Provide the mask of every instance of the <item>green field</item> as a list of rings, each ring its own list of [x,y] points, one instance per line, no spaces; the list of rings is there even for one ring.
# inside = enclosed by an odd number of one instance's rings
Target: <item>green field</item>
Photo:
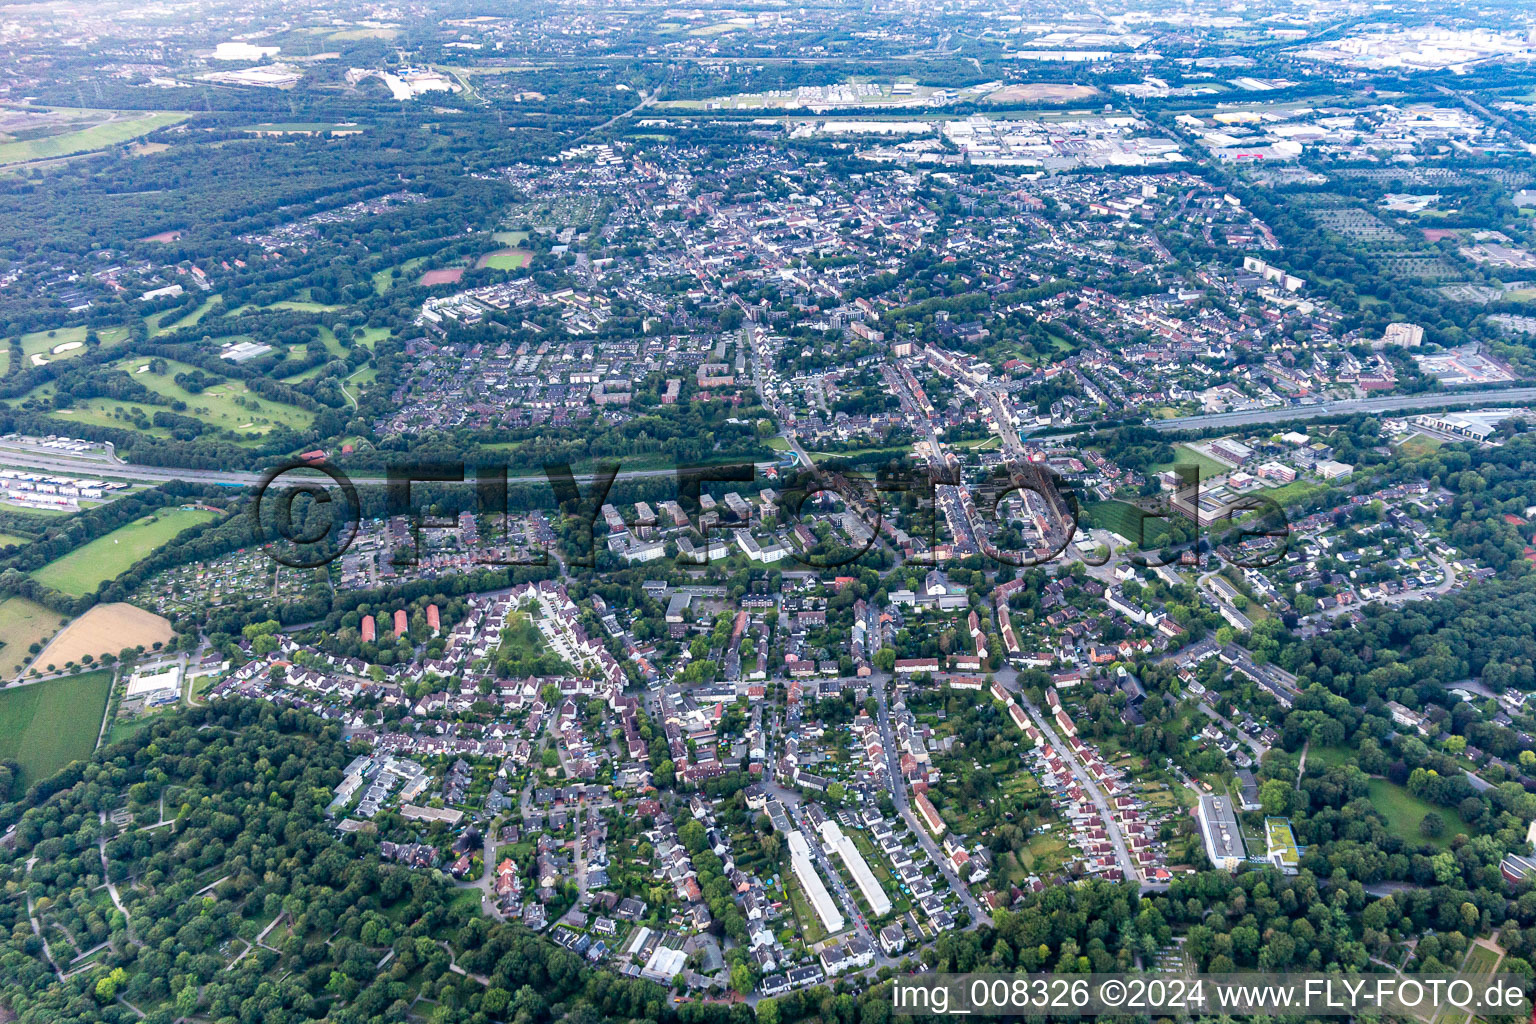
[[[212,294],[195,310],[170,323],[161,323],[161,314],[153,314],[146,318],[146,324],[150,327],[151,335],[156,336],[199,324],[217,306],[222,306],[222,295]]]
[[[108,746],[132,737],[136,733],[153,725],[157,716],[153,715],[143,715],[129,718],[119,717],[115,718],[108,728],[106,735],[103,740],[103,747]]]
[[[476,265],[481,268],[488,268],[502,270],[511,270],[527,266],[531,262],[533,254],[529,251],[524,249],[509,248],[496,251],[480,257]]]
[[[1175,456],[1173,462],[1149,467],[1149,474],[1161,473],[1178,465],[1199,465],[1202,479],[1226,475],[1233,472],[1232,468],[1186,445],[1175,445]]]
[[[394,268],[386,268],[376,272],[371,277],[376,294],[383,294],[391,289],[396,280],[393,275]],[[400,264],[400,280],[405,281],[413,277],[416,270],[426,262],[426,257],[415,257]]]
[[[1390,830],[1412,844],[1427,842],[1446,849],[1457,833],[1464,833],[1471,836],[1476,834],[1455,809],[1433,805],[1410,794],[1406,788],[1398,786],[1386,779],[1372,778],[1367,785],[1370,803],[1387,819]],[[1419,827],[1424,817],[1433,810],[1446,822],[1442,836],[1431,839],[1420,835]]]
[[[1136,506],[1120,501],[1108,501],[1085,505],[1082,518],[1085,525],[1107,530],[1133,542],[1140,542],[1141,548],[1149,550],[1160,547],[1170,539],[1168,520],[1151,516],[1140,518]]]
[[[22,348],[27,366],[39,365],[31,356],[40,356],[45,362],[78,356],[86,351],[84,344],[87,334],[85,325],[32,332],[21,336]],[[98,330],[97,335],[103,347],[110,347],[128,338],[127,328],[112,327]],[[56,354],[52,350],[63,345],[73,345],[78,346]]]
[[[194,395],[175,381],[176,375],[195,370],[191,365],[168,359],[164,376],[140,369],[150,365],[150,357],[130,357],[109,365],[127,373],[138,383],[167,398],[184,402],[187,408],[181,413],[216,428],[230,430],[240,434],[264,434],[282,423],[301,431],[308,429],[314,418],[313,413],[257,395],[249,390],[243,382],[231,378]],[[59,410],[54,414],[80,422],[122,428],[126,418],[116,415],[118,409],[132,409],[135,404],[105,397],[76,402],[69,410]],[[45,385],[33,393],[44,398],[51,391],[51,385]],[[164,406],[140,406],[149,417]],[[169,432],[156,428],[148,432],[164,436]]]
[[[33,643],[42,644],[56,632],[64,616],[40,604],[19,596],[12,596],[0,602],[0,682],[15,677],[33,657],[29,649]]]
[[[1493,974],[1501,959],[1497,953],[1485,946],[1474,944],[1469,948],[1460,973],[1470,977],[1480,977]]]
[[[1399,450],[1402,454],[1416,457],[1431,454],[1440,448],[1443,443],[1440,439],[1422,434],[1413,434],[1400,443]]]
[[[795,917],[800,925],[799,938],[808,945],[821,941],[827,934],[824,924],[816,914],[808,899],[791,871],[786,871],[783,876],[784,885]]]
[[[97,111],[101,115],[121,119],[104,121],[84,128],[38,139],[0,143],[0,166],[73,155],[121,144],[186,119],[189,114]]]
[[[0,548],[12,545],[24,545],[31,542],[29,538],[13,534],[0,532]]]
[[[1273,488],[1263,492],[1268,497],[1283,508],[1311,503],[1318,496],[1327,491],[1330,485],[1325,483],[1302,480],[1297,480],[1277,488]]]
[[[256,124],[242,127],[237,130],[255,133],[282,134],[311,134],[335,131],[358,132],[365,130],[365,126],[357,124],[348,124],[325,122],[286,122],[280,123]]]
[[[339,305],[326,304],[305,300],[281,300],[263,308],[272,309],[280,309],[301,312],[331,312],[346,307]]]
[[[515,247],[520,246],[528,240],[529,234],[525,231],[499,231],[492,233],[493,240],[503,245]]]
[[[106,669],[74,676],[0,691],[0,761],[13,759],[21,765],[23,786],[53,775],[71,761],[88,757],[94,749],[111,687],[112,673]]]
[[[39,581],[64,593],[77,596],[93,593],[102,582],[112,579],[187,528],[216,518],[216,514],[208,511],[176,508],[161,511],[118,529],[85,545],[38,569],[32,574]]]

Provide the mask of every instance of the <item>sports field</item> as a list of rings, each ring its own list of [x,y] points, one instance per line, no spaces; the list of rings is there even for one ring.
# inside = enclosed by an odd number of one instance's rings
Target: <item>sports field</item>
[[[502,270],[517,269],[528,265],[532,258],[532,253],[528,250],[516,248],[509,248],[495,251],[482,256],[478,260],[476,264],[477,268],[488,268]]]
[[[110,691],[111,671],[99,670],[80,675],[0,690],[0,760],[14,759],[21,765],[21,785],[26,786],[52,775],[72,761],[88,757],[94,749]]]
[[[1154,474],[1163,472],[1177,465],[1199,465],[1202,480],[1229,474],[1233,471],[1232,467],[1185,444],[1175,445],[1175,457],[1173,462],[1149,467],[1148,474]]]
[[[178,508],[160,511],[117,529],[45,565],[32,574],[39,581],[61,592],[75,596],[93,593],[102,582],[112,579],[187,528],[217,518],[215,513],[198,509]]]
[[[59,627],[64,616],[42,605],[19,596],[12,596],[0,602],[0,682],[8,681],[20,673],[32,657],[30,646],[34,643],[44,643]]]

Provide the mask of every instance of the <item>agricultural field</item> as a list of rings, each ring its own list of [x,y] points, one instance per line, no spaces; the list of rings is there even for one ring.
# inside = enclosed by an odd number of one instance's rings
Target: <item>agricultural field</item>
[[[40,604],[19,596],[12,596],[0,602],[0,681],[7,681],[19,675],[31,659],[30,646],[35,643],[44,644],[66,617]]]
[[[216,518],[216,513],[199,509],[179,508],[161,511],[115,530],[45,565],[33,573],[34,579],[66,594],[80,596],[94,592],[102,583],[115,577],[187,528]]]
[[[54,774],[72,761],[88,757],[95,748],[112,683],[112,671],[98,670],[79,675],[0,690],[0,760],[15,760],[21,767],[20,785],[24,787]]]
[[[70,156],[122,144],[186,119],[190,114],[164,112],[78,110],[72,111],[52,110],[52,123],[45,128],[29,129],[10,136],[11,140],[0,142],[0,166]],[[19,136],[52,129],[65,129],[25,139]]]
[[[170,623],[162,617],[125,603],[97,604],[62,631],[38,657],[39,667],[46,669],[47,665],[64,666],[72,662],[79,663],[85,655],[99,657],[104,654],[117,654],[127,648],[142,646],[147,651],[155,649],[156,644],[165,645],[175,636]]]

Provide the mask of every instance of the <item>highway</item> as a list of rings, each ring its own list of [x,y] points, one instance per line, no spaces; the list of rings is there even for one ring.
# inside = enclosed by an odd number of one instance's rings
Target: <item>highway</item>
[[[1470,394],[1420,394],[1337,401],[1315,405],[1231,412],[1156,421],[1152,426],[1159,431],[1198,430],[1361,413],[1387,413],[1457,405],[1471,407],[1536,405],[1536,387],[1520,387]],[[23,469],[86,477],[105,477],[150,485],[178,481],[235,486],[254,486],[264,475],[254,471],[197,469],[140,465],[123,461],[110,451],[106,454],[72,454],[11,441],[0,443],[0,468]],[[675,468],[620,470],[618,481],[673,476]],[[376,486],[385,482],[385,477],[372,470],[349,475],[355,484]],[[509,477],[509,484],[544,480],[541,475]],[[809,463],[809,458],[792,434],[785,433],[799,456]],[[943,451],[930,426],[925,432],[937,451]],[[925,418],[910,408],[909,412],[921,427]],[[591,474],[576,474],[579,483],[591,482]],[[775,465],[772,461],[756,464],[760,470]]]
[[[1156,421],[1150,425],[1161,431],[1199,430],[1221,427],[1236,427],[1254,424],[1364,413],[1387,413],[1454,406],[1481,407],[1503,405],[1526,406],[1536,400],[1536,387],[1520,387],[1476,393],[1435,393],[1389,396],[1326,402],[1311,406],[1297,406],[1221,413]]]
[[[29,470],[88,478],[109,478],[154,486],[171,480],[230,486],[255,486],[263,479],[264,473],[250,471],[191,469],[140,465],[123,461],[114,454],[72,454],[7,442],[0,445],[0,468]],[[617,481],[675,476],[676,468],[655,468],[642,470],[621,470],[616,476]],[[382,486],[387,478],[376,471],[361,471],[346,474],[355,485]],[[544,475],[509,476],[508,484],[548,481]],[[315,473],[299,475],[291,482],[309,484],[320,480]],[[576,473],[573,478],[580,484],[590,483],[594,476],[589,473]],[[760,462],[755,464],[758,471],[774,466],[776,462]],[[466,468],[466,480],[474,480],[473,468]],[[412,465],[407,459],[401,459],[402,468]],[[276,485],[281,486],[288,480],[279,478]],[[281,461],[274,460],[273,466],[281,465]]]

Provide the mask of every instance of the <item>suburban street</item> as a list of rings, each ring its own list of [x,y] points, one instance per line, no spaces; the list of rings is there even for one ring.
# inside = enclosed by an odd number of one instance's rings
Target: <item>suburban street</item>
[[[894,805],[931,861],[937,866],[950,886],[958,895],[970,914],[972,929],[990,917],[949,865],[948,860],[911,809],[896,752],[898,750],[891,727],[888,706],[887,689],[890,678],[886,672],[876,671],[869,677],[877,702],[877,714],[882,743],[887,759],[887,768]]]
[[[1141,876],[1130,853],[1125,839],[1101,789],[1083,768],[1067,744],[1061,739],[1045,716],[1027,697],[1017,682],[1017,671],[1007,670],[994,675],[1001,685],[1011,693],[1039,728],[1047,741],[1070,768],[1074,776],[1094,803],[1102,818],[1124,876],[1127,880],[1140,880]]]

